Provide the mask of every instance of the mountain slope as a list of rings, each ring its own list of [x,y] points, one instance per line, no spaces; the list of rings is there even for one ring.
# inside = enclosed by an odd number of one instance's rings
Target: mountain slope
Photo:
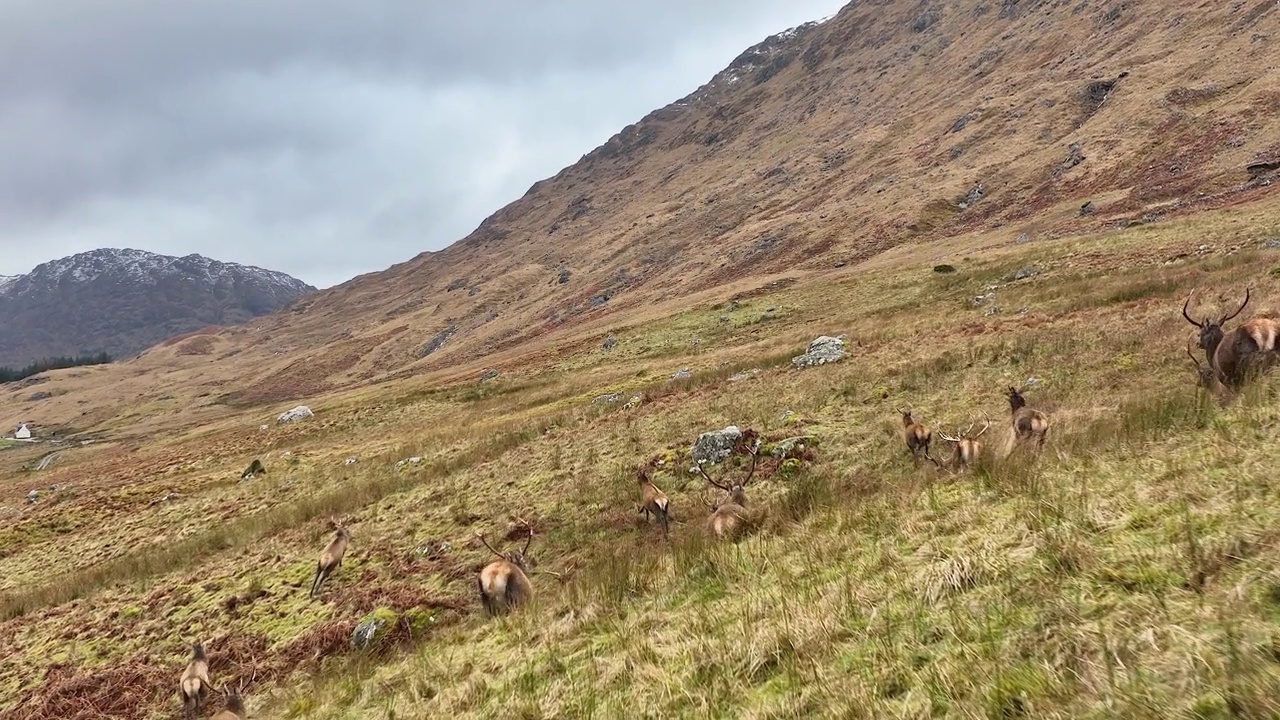
[[[191,255],[181,258],[128,249],[102,249],[44,263],[25,276],[0,278],[0,312],[6,319],[0,327],[0,365],[24,365],[40,358],[104,351],[118,357],[134,354],[162,339],[211,325],[234,324],[272,312],[316,289],[285,274]]]
[[[1267,2],[1245,5],[1139,2],[1102,4],[1015,0],[999,3],[968,1],[951,3],[890,2],[852,3],[830,20],[784,32],[748,50],[696,92],[647,116],[487,219],[471,234],[452,246],[317,295],[296,313],[276,316],[262,331],[304,353],[362,338],[373,346],[345,380],[378,377],[395,370],[444,368],[585,320],[744,278],[823,271],[864,258],[898,244],[978,230],[1035,238],[1161,218],[1251,198],[1271,190],[1245,173],[1246,164],[1275,157],[1280,103],[1275,67],[1250,60],[1272,45],[1278,12]],[[453,328],[448,340],[424,361],[420,350],[435,334]],[[1089,200],[1092,215],[1077,212]]]
[[[456,244],[315,294],[276,314],[210,336],[219,364],[159,352],[149,362],[201,369],[194,387],[184,376],[138,388],[148,398],[188,391],[209,395],[207,409],[287,403],[340,388],[416,375],[443,380],[478,376],[487,366],[514,371],[549,343],[597,342],[641,313],[673,311],[701,292],[713,297],[746,291],[771,280],[839,274],[891,247],[974,233],[1002,242],[1027,241],[1138,223],[1160,222],[1201,210],[1252,201],[1271,192],[1269,178],[1245,171],[1251,164],[1280,158],[1279,69],[1254,59],[1267,52],[1280,29],[1274,5],[1137,2],[965,1],[955,2],[857,2],[827,20],[780,33],[747,50],[694,93],[652,113],[491,216]],[[106,420],[115,411],[103,404],[89,416]],[[85,411],[70,404],[49,412]],[[147,361],[128,374],[149,373]]]

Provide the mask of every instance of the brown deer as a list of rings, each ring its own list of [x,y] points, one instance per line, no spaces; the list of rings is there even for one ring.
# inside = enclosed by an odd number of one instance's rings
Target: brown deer
[[[1211,390],[1215,379],[1212,368],[1202,363],[1196,356],[1192,350],[1193,342],[1189,340],[1186,348],[1186,352],[1197,372],[1197,387],[1207,390]]]
[[[202,644],[198,642],[192,644],[192,655],[180,678],[179,694],[183,702],[183,712],[185,720],[192,720],[203,707],[206,696],[211,686],[208,673],[208,660]]]
[[[245,480],[254,478],[260,475],[265,475],[267,471],[266,470],[260,459],[254,459],[245,471],[243,471],[240,477],[241,480]]]
[[[976,421],[972,422],[967,429],[953,437],[939,431],[939,437],[946,441],[953,443],[955,447],[951,462],[954,466],[966,468],[972,467],[980,456],[982,449],[982,444],[979,439],[991,425],[989,419],[984,419],[984,427],[975,435],[970,436]]]
[[[939,463],[929,454],[929,448],[932,438],[932,430],[925,425],[914,420],[910,410],[900,410],[903,421],[905,442],[912,455],[913,463],[918,465],[921,454],[936,465]]]
[[[747,500],[745,494],[745,487],[753,476],[759,457],[758,436],[753,430],[746,430],[736,449],[752,455],[750,468],[743,479],[729,486],[716,482],[699,463],[695,468],[707,482],[727,493],[725,500],[719,503],[707,503],[712,511],[706,523],[707,530],[715,537],[722,538],[735,536],[743,529],[747,522]]]
[[[1011,411],[1011,421],[1015,441],[1022,441],[1034,437],[1037,441],[1037,449],[1042,449],[1046,439],[1050,423],[1047,415],[1041,411],[1028,407],[1025,399],[1018,389],[1009,386],[1008,395]]]
[[[247,682],[240,683],[234,690],[227,689],[224,684],[225,709],[214,715],[211,720],[246,720],[248,716],[243,702],[242,695],[244,691],[256,676],[256,670],[254,674]]]
[[[1198,346],[1204,351],[1211,370],[1218,381],[1228,388],[1234,390],[1239,388],[1249,376],[1265,371],[1275,362],[1277,354],[1276,340],[1280,332],[1280,321],[1268,318],[1254,318],[1225,333],[1222,325],[1238,316],[1247,305],[1250,299],[1251,288],[1246,288],[1246,294],[1243,302],[1236,311],[1216,318],[1208,317],[1202,322],[1195,321],[1189,313],[1189,306],[1194,296],[1194,291],[1184,304],[1183,315],[1187,321],[1199,328]]]
[[[667,495],[654,484],[645,469],[641,468],[638,473],[642,497],[641,511],[648,523],[651,517],[657,520],[662,529],[664,537],[668,536],[669,514],[669,501]]]
[[[526,542],[521,550],[502,553],[493,548],[479,532],[476,536],[497,558],[482,569],[477,580],[478,591],[482,604],[489,615],[493,616],[510,610],[530,599],[533,595],[533,587],[528,577],[529,569],[526,554],[534,535],[532,526],[522,520],[528,531]]]
[[[318,597],[324,584],[332,574],[341,564],[350,540],[349,530],[343,525],[330,518],[330,523],[334,528],[334,536],[322,551],[309,595],[313,599]]]

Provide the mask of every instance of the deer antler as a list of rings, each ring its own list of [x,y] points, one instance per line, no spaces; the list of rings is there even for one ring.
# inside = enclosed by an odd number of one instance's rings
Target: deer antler
[[[1224,316],[1219,322],[1219,324],[1223,324],[1239,315],[1247,305],[1250,299],[1250,295],[1251,287],[1247,286],[1245,299],[1238,309],[1235,312],[1228,316]]]
[[[247,681],[242,681],[237,684],[237,694],[243,695],[245,690],[251,685],[256,678],[257,674],[257,670],[255,667],[250,677]]]
[[[984,425],[983,429],[979,431],[977,435],[973,436],[974,441],[981,436],[990,427],[991,423],[985,412],[984,414]]]
[[[751,465],[747,474],[740,484],[741,486],[745,487],[752,477],[759,458],[759,454],[758,447],[754,447],[748,451],[752,457]]]
[[[527,550],[531,543],[534,536],[534,531],[532,525],[522,517],[517,517],[517,520],[527,528],[528,534],[526,542],[521,551],[522,556]]]
[[[504,558],[505,556],[490,545],[482,534],[476,531],[475,535],[492,553],[500,558]]]
[[[709,499],[706,493],[703,493],[701,497],[702,502],[707,505],[709,509],[713,512],[718,509],[718,503],[714,502],[713,500]]]
[[[959,442],[959,436],[955,437],[949,436],[939,430],[938,435],[944,440],[951,442]]]
[[[1203,328],[1203,323],[1195,321],[1188,313],[1189,305],[1194,296],[1194,290],[1189,294],[1182,310],[1182,314],[1187,321],[1199,328]]]
[[[709,483],[727,492],[731,492],[730,488],[715,481],[711,477],[705,470],[699,462],[695,467],[695,470]]]
[[[1192,340],[1188,340],[1186,348],[1186,352],[1188,356],[1198,370],[1201,366],[1201,361],[1194,355],[1192,348],[1193,342]]]

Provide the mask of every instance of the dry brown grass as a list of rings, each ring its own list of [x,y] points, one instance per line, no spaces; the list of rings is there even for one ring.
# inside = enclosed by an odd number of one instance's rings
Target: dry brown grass
[[[614,330],[619,343],[606,354],[595,340],[566,340],[571,352],[547,353],[542,371],[447,387],[402,383],[360,388],[318,399],[315,421],[261,432],[246,414],[155,444],[119,443],[73,450],[49,478],[71,489],[19,512],[0,538],[0,569],[7,579],[0,688],[29,707],[68,712],[95,673],[110,663],[178,668],[188,638],[206,637],[212,646],[257,648],[219,673],[267,668],[251,694],[254,711],[285,717],[383,717],[425,711],[479,717],[500,705],[563,715],[827,714],[853,698],[876,715],[914,714],[1078,716],[1116,711],[1149,718],[1237,705],[1265,716],[1274,682],[1263,648],[1272,631],[1268,571],[1276,549],[1268,508],[1270,450],[1246,442],[1277,421],[1265,396],[1218,409],[1198,402],[1182,359],[1178,300],[1193,285],[1225,290],[1252,280],[1264,312],[1280,294],[1267,257],[1225,239],[1197,255],[1200,231],[1234,225],[1235,212],[1200,215],[1183,225],[993,249],[940,276],[929,269],[964,243],[947,241],[889,252],[845,281],[784,284],[729,305],[709,302],[665,318],[650,310]],[[764,462],[751,491],[755,529],[736,543],[710,544],[701,533],[703,482],[678,472],[681,452],[698,432],[732,422],[757,427],[771,439],[808,433],[820,441],[797,469]],[[1007,412],[1002,389],[1033,376],[1041,381],[1027,396],[1054,417],[1054,435],[1042,457],[1021,451],[958,476],[913,468],[896,434],[894,407],[909,402],[933,422],[955,425],[977,410],[997,421],[987,440],[998,446]],[[517,515],[535,523],[538,601],[512,618],[489,622],[476,613],[471,578],[486,559],[472,532],[502,533]],[[669,546],[635,511],[630,468],[657,453],[675,459],[656,479],[672,499],[675,524]],[[306,603],[304,586],[330,514],[349,518],[354,546],[322,604]],[[433,618],[372,657],[351,656],[345,641],[355,621],[378,609]],[[816,333],[844,332],[861,343],[844,363],[796,373],[787,362]],[[159,670],[126,682],[145,719],[172,712]],[[1001,313],[988,317],[966,299],[994,282]],[[632,410],[593,401],[613,389],[647,398]],[[249,457],[264,457],[269,475],[243,484],[235,477]],[[291,673],[318,678],[303,693],[283,690]],[[1029,263],[1042,271],[1026,281],[1007,279]],[[1270,211],[1261,210],[1238,234],[1269,223]],[[17,502],[27,485],[18,474],[7,495]],[[694,370],[690,381],[667,379],[681,366]],[[57,682],[41,680],[51,662],[59,666]],[[424,462],[392,469],[411,454]],[[156,503],[172,487],[181,497]]]

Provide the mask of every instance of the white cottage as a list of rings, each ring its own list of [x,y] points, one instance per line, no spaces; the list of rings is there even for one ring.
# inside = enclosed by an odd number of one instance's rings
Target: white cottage
[[[29,440],[33,437],[31,431],[24,422],[14,433],[14,438],[18,440]]]

